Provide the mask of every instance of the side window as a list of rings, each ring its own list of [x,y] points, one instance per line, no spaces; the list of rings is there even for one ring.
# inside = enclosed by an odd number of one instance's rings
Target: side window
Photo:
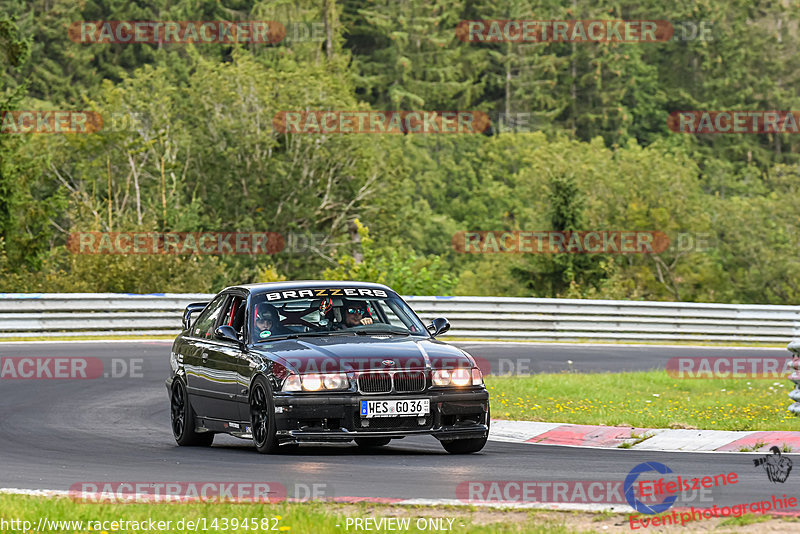
[[[213,330],[217,320],[222,310],[228,295],[220,295],[215,298],[197,320],[195,324],[192,328],[192,337],[211,338],[213,335]]]
[[[221,324],[227,325],[233,327],[236,332],[241,335],[244,327],[245,311],[245,298],[237,296],[232,296],[225,307],[225,311],[223,314],[223,320]]]

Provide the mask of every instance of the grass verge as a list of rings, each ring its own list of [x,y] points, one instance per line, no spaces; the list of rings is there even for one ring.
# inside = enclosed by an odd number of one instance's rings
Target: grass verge
[[[284,532],[299,534],[339,534],[356,531],[391,532],[431,532],[446,530],[467,534],[479,533],[498,534],[512,533],[567,534],[592,531],[589,524],[568,526],[569,514],[559,515],[537,510],[509,511],[485,510],[469,507],[434,507],[367,504],[338,504],[318,502],[305,503],[247,504],[203,502],[185,503],[83,503],[64,497],[51,498],[0,494],[0,508],[3,520],[29,521],[32,529],[37,529],[41,517],[51,521],[83,521],[81,525],[61,525],[62,529],[48,528],[45,532],[68,532],[72,534],[101,534],[157,532],[174,533],[195,532],[194,528],[187,528],[186,521],[199,525],[198,531],[236,533]],[[392,523],[390,528],[377,528],[375,522],[357,530],[353,521],[368,519],[408,518],[407,528],[398,528],[398,523]],[[0,530],[11,532],[6,525],[1,525]],[[130,523],[112,525],[112,521]],[[181,519],[183,528],[176,526]],[[153,521],[157,524],[152,531]]]
[[[663,371],[585,374],[567,373],[524,376],[486,376],[485,381],[490,393],[493,417],[501,419],[558,422],[577,424],[655,428],[695,428],[717,430],[800,430],[800,419],[786,410],[792,402],[788,396],[792,383],[784,379],[675,379]]]
[[[305,503],[255,504],[215,503],[211,502],[146,504],[82,503],[63,497],[51,498],[0,494],[0,521],[29,521],[32,529],[37,528],[41,517],[51,521],[82,521],[80,528],[45,529],[41,532],[68,532],[72,534],[100,534],[187,533],[196,531],[185,526],[186,521],[199,522],[198,532],[216,532],[255,534],[271,532],[298,534],[342,534],[350,532],[431,532],[447,531],[462,534],[570,534],[600,532],[631,533],[629,515],[607,511],[593,512],[473,507],[469,506],[406,506],[365,503],[359,504]],[[735,518],[716,518],[667,527],[666,531],[695,532],[738,532],[754,523],[758,523],[761,532],[796,532],[798,519],[794,517],[772,517],[766,515]],[[370,523],[357,528],[354,520],[369,518],[376,521],[397,518],[408,523]],[[112,521],[140,523],[134,528],[132,524],[111,526]],[[6,525],[2,525],[3,532],[16,532]],[[258,528],[251,528],[251,518],[256,520]],[[161,521],[171,521],[170,526],[157,524]],[[654,527],[652,531],[665,532],[664,528]],[[248,522],[248,528],[240,526],[246,518]],[[184,527],[175,527],[182,519]],[[234,518],[240,524],[234,526]],[[157,523],[151,530],[152,521]]]

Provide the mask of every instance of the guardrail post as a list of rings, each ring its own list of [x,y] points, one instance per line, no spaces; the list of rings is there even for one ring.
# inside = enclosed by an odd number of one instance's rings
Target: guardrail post
[[[789,397],[795,402],[787,408],[787,409],[796,415],[800,415],[800,340],[794,340],[787,347],[793,355],[790,365],[794,370],[788,377],[795,385],[794,389],[789,392]]]

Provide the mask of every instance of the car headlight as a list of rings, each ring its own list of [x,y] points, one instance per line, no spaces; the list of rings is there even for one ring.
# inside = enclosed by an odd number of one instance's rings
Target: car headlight
[[[472,385],[483,385],[482,372],[477,368],[470,369],[462,368],[451,370],[434,370],[432,374],[432,381],[435,386],[449,386],[462,387]]]
[[[341,373],[335,373],[333,374],[327,374],[323,375],[323,384],[325,388],[329,390],[346,389],[349,385],[349,383],[346,375]]]
[[[300,376],[295,374],[290,374],[285,381],[282,389],[283,391],[298,392],[302,390]]]
[[[331,390],[341,390],[349,388],[349,381],[347,375],[343,373],[335,373],[323,374],[314,373],[310,374],[302,375],[293,374],[289,375],[284,383],[282,390],[290,392],[310,391]]]
[[[318,374],[308,374],[302,376],[302,386],[304,390],[309,391],[317,391],[322,388],[322,377]]]
[[[434,370],[432,377],[433,384],[437,386],[446,386],[450,384],[451,375],[449,370]]]
[[[452,385],[461,387],[466,386],[471,384],[471,375],[468,369],[459,368],[452,371],[451,376],[451,381]]]

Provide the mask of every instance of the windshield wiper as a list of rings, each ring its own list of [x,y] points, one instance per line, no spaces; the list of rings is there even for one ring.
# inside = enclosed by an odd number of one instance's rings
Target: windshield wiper
[[[385,334],[406,336],[412,334],[408,331],[403,331],[384,329],[379,330],[360,330],[355,333],[358,335],[387,335]]]

